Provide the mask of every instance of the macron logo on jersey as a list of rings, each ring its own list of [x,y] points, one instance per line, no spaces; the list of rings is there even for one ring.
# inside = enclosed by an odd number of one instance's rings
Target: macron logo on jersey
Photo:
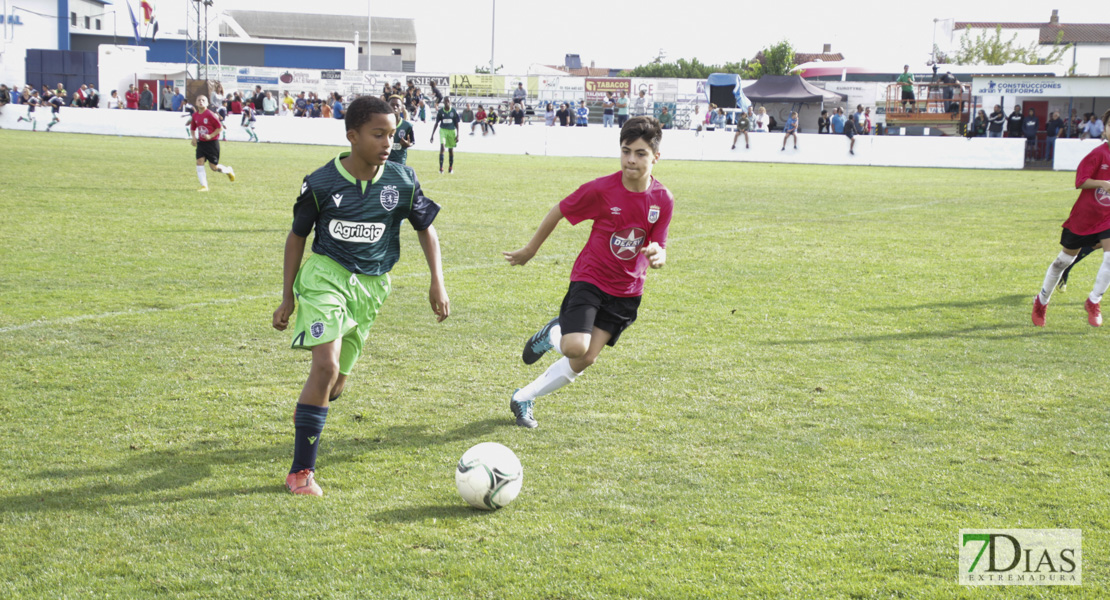
[[[384,224],[378,223],[363,223],[337,220],[333,220],[328,227],[328,231],[333,238],[341,241],[359,243],[366,243],[373,244],[378,242],[382,237],[386,228]]]
[[[622,260],[630,260],[635,259],[638,254],[640,248],[644,243],[646,235],[646,231],[639,228],[626,228],[626,229],[613,233],[610,240],[610,249],[616,257]]]
[[[339,207],[341,202],[343,198],[342,194],[333,194],[332,199],[337,207]]]

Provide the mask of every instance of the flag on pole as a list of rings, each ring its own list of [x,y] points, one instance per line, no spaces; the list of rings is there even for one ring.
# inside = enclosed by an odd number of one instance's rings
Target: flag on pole
[[[138,26],[138,22],[136,18],[135,14],[129,2],[127,4],[133,28],[135,39],[134,45],[140,45],[140,38]]]
[[[153,41],[158,31],[159,26],[154,14],[154,9],[153,0],[141,0],[141,6],[144,17],[144,24],[148,26],[152,26],[151,40]]]

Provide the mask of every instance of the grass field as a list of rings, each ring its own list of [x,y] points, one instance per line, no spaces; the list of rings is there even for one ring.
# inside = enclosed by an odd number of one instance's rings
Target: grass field
[[[1030,302],[1058,248],[1059,226],[1075,198],[1072,174],[661,162],[655,173],[677,196],[667,268],[649,275],[639,322],[575,384],[537,402],[538,430],[513,427],[507,396],[551,363],[520,364],[522,341],[555,313],[589,225],[561,226],[530,265],[510,269],[499,255],[526,242],[549,207],[582,182],[617,170],[617,160],[459,155],[456,176],[438,176],[431,153],[410,157],[427,194],[445,207],[437,220],[453,314],[438,325],[427,303],[427,272],[415,235],[407,229],[393,292],[341,399],[333,405],[322,441],[318,474],[326,498],[291,497],[282,486],[292,453],[292,406],[307,373],[309,354],[288,350],[289,336],[269,327],[280,297],[282,247],[302,177],[333,157],[339,148],[225,143],[222,158],[239,173],[236,184],[210,172],[211,193],[199,195],[188,142],[3,131],[0,248],[0,436],[0,461],[8,469],[0,489],[0,598],[659,598],[1104,598],[1109,594],[1110,456],[1105,359],[1110,332],[1088,327],[1082,305],[1101,259],[1100,253],[1075,267],[1069,292],[1054,296],[1044,331],[1029,324]],[[960,528],[1075,528],[1084,532],[1083,586],[971,589],[956,584]],[[515,450],[525,466],[524,490],[513,505],[494,514],[471,510],[457,497],[452,474],[459,455],[479,441],[498,441]]]

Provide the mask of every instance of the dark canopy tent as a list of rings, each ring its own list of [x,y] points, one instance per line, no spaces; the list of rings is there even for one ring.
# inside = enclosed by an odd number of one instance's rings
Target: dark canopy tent
[[[756,82],[744,88],[743,92],[751,102],[770,103],[811,103],[840,102],[846,100],[846,95],[825,90],[812,85],[797,75],[765,75]]]

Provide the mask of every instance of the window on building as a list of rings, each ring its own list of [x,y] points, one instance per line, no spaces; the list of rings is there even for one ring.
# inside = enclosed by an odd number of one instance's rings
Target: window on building
[[[77,20],[77,15],[75,12],[71,12],[71,26],[76,27],[78,23]]]
[[[91,29],[91,17],[85,15],[84,20],[84,25],[85,29]]]
[[[364,52],[364,48],[360,46],[359,45],[358,52],[359,54],[363,54]]]
[[[1110,75],[1110,58],[1100,58],[1099,75],[1102,76],[1106,76]]]
[[[101,21],[100,19],[96,19],[95,22],[95,29],[99,31],[102,27],[101,26]]]
[[[401,49],[399,48],[393,48],[392,51],[392,55],[395,56],[400,56],[401,54]]]

